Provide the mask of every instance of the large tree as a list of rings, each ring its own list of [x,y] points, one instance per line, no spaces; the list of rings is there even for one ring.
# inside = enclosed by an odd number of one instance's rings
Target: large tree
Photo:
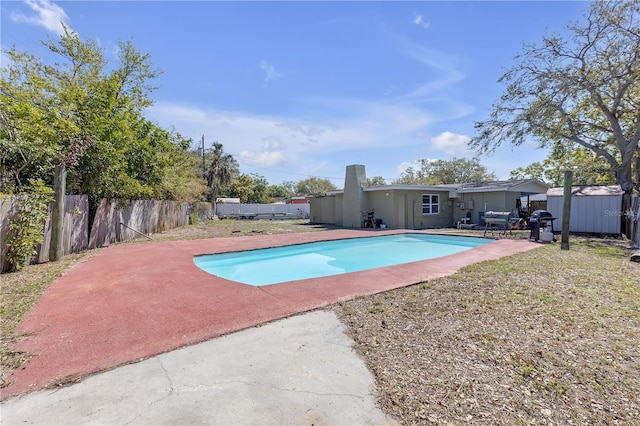
[[[470,143],[470,147],[489,152],[502,143],[519,145],[531,138],[536,139],[541,147],[574,149],[578,145],[605,159],[620,186],[629,194],[633,188],[632,164],[639,154],[640,128],[640,2],[636,0],[620,1],[594,1],[585,17],[586,22],[569,25],[569,36],[545,35],[540,45],[526,45],[516,59],[517,63],[498,80],[507,87],[499,100],[493,104],[488,120],[475,123],[478,134]]]
[[[152,66],[149,55],[137,51],[130,42],[120,42],[118,49],[118,60],[116,64],[108,64],[103,50],[96,42],[81,40],[77,34],[65,28],[65,33],[58,39],[42,43],[51,53],[51,61],[13,48],[5,52],[10,60],[2,70],[0,84],[0,192],[18,192],[26,177],[39,178],[51,185],[55,165],[69,166],[66,188],[69,192],[89,194],[93,202],[100,198],[176,198],[174,194],[167,193],[176,183],[166,182],[180,174],[192,173],[189,168],[173,168],[186,158],[189,143],[179,135],[162,130],[143,116],[145,108],[152,104],[150,94],[155,88],[149,83],[162,72]]]
[[[304,179],[297,182],[294,191],[296,196],[320,196],[324,195],[328,192],[336,189],[335,185],[329,180],[324,178],[314,177],[309,177],[311,178]]]
[[[616,181],[615,176],[611,171],[605,159],[587,149],[579,146],[569,151],[557,152],[552,152],[550,156],[542,162],[535,162],[525,167],[518,167],[510,172],[510,179],[536,178],[542,180],[548,184],[554,186],[562,186],[564,178],[564,171],[569,170],[573,170],[573,177],[572,181],[574,185],[613,185]]]
[[[416,167],[409,167],[403,172],[401,177],[393,182],[394,184],[421,185],[453,184],[492,181],[496,179],[494,173],[489,173],[485,167],[480,164],[479,159],[475,158],[469,160],[462,158],[454,158],[450,160],[437,160],[421,159],[417,161]]]
[[[238,173],[239,167],[237,161],[232,155],[224,152],[223,144],[215,141],[210,152],[209,167],[207,173],[207,182],[210,189],[210,201],[212,205],[214,213],[216,208],[216,201],[218,197],[223,189],[230,186]]]
[[[385,179],[381,176],[375,176],[372,178],[367,178],[367,185],[371,187],[374,186],[383,186],[387,185]]]

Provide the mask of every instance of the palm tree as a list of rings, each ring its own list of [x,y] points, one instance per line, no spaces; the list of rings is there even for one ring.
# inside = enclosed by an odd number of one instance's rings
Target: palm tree
[[[207,173],[207,180],[210,191],[210,195],[214,215],[216,211],[216,201],[221,188],[230,185],[238,169],[238,163],[232,155],[224,153],[222,144],[218,142],[213,142],[213,157]]]

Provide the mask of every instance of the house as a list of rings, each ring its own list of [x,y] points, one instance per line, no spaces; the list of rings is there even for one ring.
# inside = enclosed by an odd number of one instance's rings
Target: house
[[[571,203],[570,210],[569,231],[579,233],[613,234],[617,235],[621,234],[622,215],[622,198],[624,193],[619,185],[611,186],[576,186],[571,188]],[[558,188],[550,188],[547,192],[547,209],[553,216],[557,218],[556,222],[558,227],[563,223],[564,188]]]
[[[358,228],[363,226],[364,217],[367,211],[374,210],[375,216],[390,228],[399,229],[420,229],[437,228],[453,226],[463,218],[470,217],[471,222],[481,225],[485,211],[516,211],[520,204],[520,197],[524,195],[546,193],[548,186],[537,179],[515,180],[468,184],[437,185],[427,186],[405,185],[366,186],[365,165],[351,165],[346,168],[344,189],[330,192],[325,197],[315,197],[310,200],[310,222],[330,224],[351,228]]]
[[[301,196],[295,196],[290,198],[285,202],[288,204],[308,204],[309,202],[309,197]]]

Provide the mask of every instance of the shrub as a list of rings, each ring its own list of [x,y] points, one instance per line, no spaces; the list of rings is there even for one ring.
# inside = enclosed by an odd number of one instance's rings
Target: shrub
[[[18,211],[15,217],[10,221],[9,230],[6,237],[7,249],[7,258],[11,266],[11,271],[17,271],[23,268],[37,252],[35,246],[43,242],[44,238],[44,231],[43,229],[47,216],[48,203],[53,200],[53,190],[45,186],[41,180],[36,180],[30,179],[29,184],[25,187],[25,191],[21,195],[18,202]]]

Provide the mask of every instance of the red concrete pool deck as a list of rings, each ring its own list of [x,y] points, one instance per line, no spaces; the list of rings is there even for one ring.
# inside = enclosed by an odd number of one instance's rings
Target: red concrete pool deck
[[[359,272],[258,287],[241,284],[210,275],[194,265],[193,259],[196,255],[253,249],[326,240],[396,233],[409,231],[336,230],[324,232],[250,236],[112,246],[101,250],[87,261],[74,266],[48,288],[39,301],[19,325],[19,332],[27,334],[13,349],[34,354],[30,361],[6,378],[13,384],[0,390],[0,397],[4,398],[112,368],[263,323],[322,307],[340,301],[381,292],[422,282],[454,273],[464,266],[529,250],[540,245],[526,240],[503,239],[460,253],[441,258]]]

